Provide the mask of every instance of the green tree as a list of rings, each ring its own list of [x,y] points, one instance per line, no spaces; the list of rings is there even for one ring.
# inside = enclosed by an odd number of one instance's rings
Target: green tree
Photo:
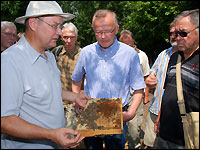
[[[92,17],[96,10],[101,9],[108,9],[114,11],[117,15],[120,28],[119,32],[116,37],[119,37],[120,30],[127,29],[133,32],[136,43],[139,48],[146,52],[146,53],[150,59],[156,58],[159,53],[170,46],[169,41],[169,24],[173,21],[174,17],[184,10],[195,9],[199,8],[198,1],[57,1],[61,6],[64,12],[68,12],[73,14],[77,17],[70,21],[76,25],[79,31],[79,36],[78,40],[81,44],[81,48],[96,41],[95,36],[93,32],[92,25]],[[1,20],[14,21],[17,17],[25,15],[26,9],[29,1],[1,1]],[[16,24],[18,32],[24,32],[25,25]],[[63,44],[59,38],[57,45]]]
[[[170,46],[169,41],[169,26],[172,21],[173,21],[174,17],[178,15],[181,12],[185,10],[193,9],[197,8],[197,4],[195,7],[196,2],[180,1],[148,1],[144,2],[142,1],[130,2],[124,1],[119,5],[123,5],[123,15],[122,20],[121,29],[127,29],[132,31],[137,42],[138,47],[145,51],[150,58],[154,58],[163,50],[169,47]]]
[[[17,17],[24,16],[26,11],[26,8],[29,2],[30,1],[1,1],[1,21],[9,21],[14,22],[14,21]],[[18,24],[15,23],[17,27],[17,32],[24,32],[25,28],[24,30],[25,26],[24,25]]]

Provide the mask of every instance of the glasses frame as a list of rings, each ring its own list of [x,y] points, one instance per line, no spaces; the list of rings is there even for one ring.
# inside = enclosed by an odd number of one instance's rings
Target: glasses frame
[[[11,36],[15,38],[17,38],[17,35],[12,33],[6,32],[0,32],[2,33],[8,35],[6,36]]]
[[[98,36],[103,34],[104,32],[105,35],[110,34],[112,34],[116,28],[115,26],[114,29],[109,31],[110,30],[106,31],[94,31],[97,36],[98,34]]]
[[[50,26],[57,31],[61,30],[62,32],[63,26],[64,25],[56,25],[58,26],[52,25],[43,20],[38,17],[37,19],[45,23]]]
[[[168,34],[171,36],[176,36],[175,31],[171,32]]]
[[[76,38],[76,36],[62,36],[62,38],[66,40],[70,38],[70,40],[72,40]]]
[[[178,37],[179,34],[181,37],[187,37],[189,33],[193,31],[198,28],[200,28],[198,27],[200,26],[196,27],[190,31],[186,32],[187,31],[181,31],[175,30],[174,32],[176,37]]]

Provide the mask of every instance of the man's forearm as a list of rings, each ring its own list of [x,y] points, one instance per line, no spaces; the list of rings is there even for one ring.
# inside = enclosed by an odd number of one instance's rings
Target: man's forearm
[[[75,102],[78,95],[77,93],[69,92],[71,91],[62,90],[62,97],[63,101],[68,101]]]
[[[13,136],[22,138],[31,139],[29,138],[36,139],[50,139],[52,132],[50,132],[50,130],[44,128],[31,124],[20,118],[14,115],[10,115],[12,116],[5,117],[1,117],[1,133],[4,133]]]
[[[134,116],[132,117],[134,117],[139,106],[142,100],[143,95],[144,93],[144,89],[140,89],[142,90],[138,90],[134,91],[134,94],[130,108],[129,107],[130,114],[134,114]]]
[[[78,82],[76,82],[72,81],[72,92],[79,93],[80,93],[81,86],[82,82],[82,80]]]

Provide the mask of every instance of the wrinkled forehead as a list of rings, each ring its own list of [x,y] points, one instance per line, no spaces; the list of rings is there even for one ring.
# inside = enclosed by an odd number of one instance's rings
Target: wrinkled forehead
[[[184,17],[177,21],[175,25],[175,29],[178,30],[190,30],[194,28],[195,26],[195,25],[191,23],[189,16],[185,17]]]
[[[5,26],[5,28],[4,26],[2,30],[5,32],[10,33],[16,33],[16,28],[12,26],[8,27]]]
[[[176,31],[175,30],[175,26],[173,26],[170,28],[170,32]]]
[[[64,28],[62,32],[62,35],[65,36],[76,36],[76,34],[75,30],[69,30],[68,28]]]
[[[106,25],[104,26],[111,25],[115,25],[116,24],[115,17],[112,13],[105,13],[101,14],[94,16],[93,21],[93,26],[95,27],[98,21],[98,24],[100,21],[101,25]]]
[[[123,38],[131,38],[131,35],[127,33],[122,34],[120,37]]]

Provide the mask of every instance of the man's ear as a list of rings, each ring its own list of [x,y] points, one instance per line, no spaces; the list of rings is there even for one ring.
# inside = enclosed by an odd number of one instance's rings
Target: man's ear
[[[61,34],[60,38],[61,36],[61,41],[64,42],[63,37]]]
[[[116,26],[115,34],[117,34],[119,29],[119,25]]]
[[[37,18],[29,18],[28,22],[29,20],[29,26],[32,31],[35,31],[36,30],[38,25],[38,21]]]

